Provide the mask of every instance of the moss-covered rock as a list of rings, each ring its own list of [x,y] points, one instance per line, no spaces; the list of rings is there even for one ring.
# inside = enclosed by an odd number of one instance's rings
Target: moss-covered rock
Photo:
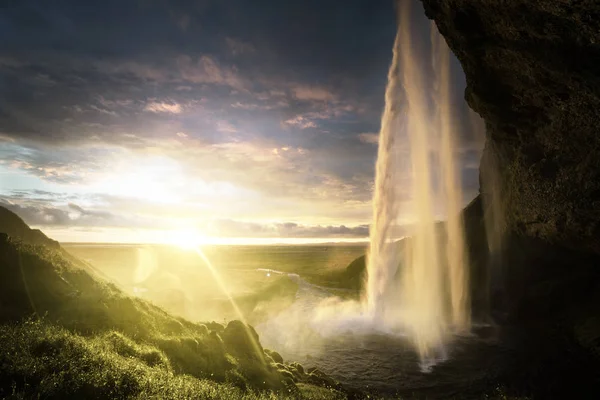
[[[260,343],[258,335],[253,327],[238,320],[234,320],[229,322],[222,334],[223,340],[228,351],[230,353],[237,357],[264,360],[264,350]]]
[[[267,349],[264,349],[265,353],[269,355],[273,360],[274,362],[278,363],[283,364],[283,359],[281,355],[278,352]]]

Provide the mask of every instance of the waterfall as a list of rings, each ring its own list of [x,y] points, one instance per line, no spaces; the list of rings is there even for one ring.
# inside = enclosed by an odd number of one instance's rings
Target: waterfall
[[[417,51],[410,25],[410,1],[403,1],[399,10],[399,26],[395,40],[385,95],[385,106],[381,122],[373,204],[373,214],[368,261],[368,278],[364,302],[367,313],[376,323],[390,329],[400,329],[410,336],[424,363],[445,354],[445,342],[451,332],[468,330],[470,326],[470,303],[468,287],[468,271],[464,245],[464,230],[461,216],[462,194],[455,145],[456,133],[453,128],[450,100],[450,52],[434,25],[431,31],[431,58],[424,57]],[[411,237],[397,242],[397,227],[410,221]],[[440,204],[444,205],[445,223],[439,223],[437,219]],[[435,85],[429,85],[427,71],[433,71]]]

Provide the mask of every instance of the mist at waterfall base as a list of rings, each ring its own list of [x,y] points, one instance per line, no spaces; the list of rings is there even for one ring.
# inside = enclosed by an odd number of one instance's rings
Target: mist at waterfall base
[[[337,352],[348,358],[348,347],[365,348],[380,355],[369,362],[385,363],[398,356],[425,372],[449,357],[449,346],[462,336],[468,336],[471,327],[467,268],[460,211],[463,205],[460,177],[457,168],[455,141],[459,133],[453,131],[453,118],[450,100],[450,51],[435,25],[431,25],[431,55],[420,54],[412,34],[410,5],[409,1],[401,3],[399,26],[393,49],[393,58],[389,71],[380,133],[373,206],[373,219],[368,257],[366,289],[360,301],[342,300],[323,288],[307,283],[298,276],[293,277],[300,285],[296,302],[282,313],[257,327],[263,341],[295,358],[322,352],[328,355],[320,359],[321,365]],[[411,237],[401,240],[395,233],[402,224],[410,224]],[[425,75],[435,77],[434,89],[429,91]],[[444,206],[445,222],[439,223],[440,205]],[[334,356],[330,367],[334,369],[340,360]]]

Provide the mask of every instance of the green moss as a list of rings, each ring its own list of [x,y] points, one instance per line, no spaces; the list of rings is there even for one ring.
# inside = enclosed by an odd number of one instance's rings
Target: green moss
[[[273,359],[264,352],[254,329],[238,321],[231,322],[227,327],[217,323],[198,324],[176,317],[145,301],[127,296],[112,284],[97,280],[62,255],[59,250],[4,240],[0,245],[0,296],[11,296],[0,303],[0,323],[13,322],[0,326],[0,389],[0,397],[27,398],[167,398],[214,398],[249,399],[301,397],[292,379],[271,366]],[[35,316],[22,322],[14,321],[31,315]],[[11,301],[19,296],[24,300],[20,302]]]
[[[164,356],[160,356],[161,362],[151,365],[143,359],[149,354],[162,354],[159,350],[147,345],[140,345],[115,332],[90,338],[71,333],[67,330],[40,320],[30,320],[21,324],[0,326],[0,398],[31,399],[35,398],[54,399],[74,398],[97,399],[119,398],[142,399],[173,399],[192,398],[215,399],[339,399],[346,398],[339,392],[323,390],[307,385],[278,392],[249,390],[245,385],[246,379],[236,371],[230,373],[228,382],[220,383],[210,379],[198,379],[189,375],[174,373],[164,362]],[[245,386],[244,391],[238,386]]]

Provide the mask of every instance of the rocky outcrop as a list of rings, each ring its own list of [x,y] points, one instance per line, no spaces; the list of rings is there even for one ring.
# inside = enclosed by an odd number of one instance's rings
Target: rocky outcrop
[[[600,2],[593,0],[516,0],[508,2],[495,0],[422,0],[428,17],[435,20],[439,30],[463,66],[467,82],[465,96],[469,106],[486,120],[487,138],[480,174],[484,202],[489,201],[495,191],[499,192],[505,225],[511,233],[600,254],[600,123]]]

